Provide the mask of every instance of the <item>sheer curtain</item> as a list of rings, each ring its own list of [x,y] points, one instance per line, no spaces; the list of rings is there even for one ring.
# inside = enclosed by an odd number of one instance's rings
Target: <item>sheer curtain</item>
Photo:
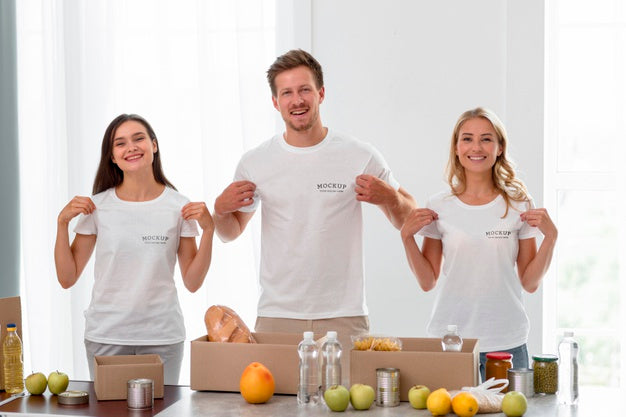
[[[17,5],[22,257],[22,294],[24,309],[25,372],[63,370],[76,380],[89,379],[83,344],[84,312],[89,303],[93,279],[93,258],[74,287],[63,291],[56,279],[53,256],[57,214],[74,195],[90,195],[104,131],[109,122],[120,113],[139,113],[153,125],[160,143],[165,174],[180,192],[194,201],[205,201],[211,210],[216,197],[230,181],[241,153],[274,134],[275,112],[272,106],[264,72],[275,57],[274,0],[203,1],[105,0],[20,0]],[[202,289],[192,295],[184,288],[179,274],[175,277],[187,328],[186,352],[180,383],[189,383],[189,341],[206,333],[202,316],[210,304],[226,304],[236,309],[248,324],[253,327],[258,293],[256,274],[258,223],[252,223],[252,230],[236,241],[225,245],[216,238],[212,265]]]

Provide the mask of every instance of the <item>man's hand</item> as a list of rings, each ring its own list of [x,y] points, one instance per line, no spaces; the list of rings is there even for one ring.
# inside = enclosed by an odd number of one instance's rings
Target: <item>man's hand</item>
[[[217,198],[214,205],[215,214],[219,216],[238,211],[240,208],[251,205],[254,203],[253,197],[256,186],[253,182],[242,180],[244,181],[236,181],[230,184]]]
[[[387,205],[396,201],[396,190],[384,181],[374,176],[364,174],[356,177],[356,184],[355,191],[357,195],[356,200],[378,205]]]

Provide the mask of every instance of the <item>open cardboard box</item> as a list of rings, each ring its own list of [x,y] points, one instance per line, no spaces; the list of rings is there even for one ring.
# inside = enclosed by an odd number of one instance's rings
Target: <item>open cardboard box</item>
[[[95,356],[95,374],[94,389],[98,400],[126,400],[128,391],[127,382],[132,379],[145,378],[153,380],[154,398],[163,398],[164,392],[164,385],[163,364],[158,354],[146,354],[144,355],[133,355],[99,356]]]
[[[3,341],[6,335],[6,328],[7,324],[12,323],[16,324],[17,328],[17,332],[23,343],[22,332],[21,307],[21,301],[19,296],[16,297],[0,298],[0,325],[1,329],[0,336],[0,342]],[[0,390],[4,390],[4,370],[3,355],[0,354]]]
[[[260,362],[269,369],[275,379],[275,394],[296,394],[299,376],[299,359],[297,347],[302,338],[302,334],[272,333],[252,333],[257,343],[253,344],[243,343],[229,343],[209,342],[206,335],[191,341],[191,362],[190,385],[193,390],[223,391],[238,392],[240,379],[244,369],[252,362]]]
[[[361,383],[376,387],[376,368],[399,368],[400,382],[400,401],[408,401],[408,389],[414,385],[425,385],[434,390],[442,387],[451,390],[458,390],[465,386],[477,386],[479,381],[479,351],[477,339],[464,339],[461,352],[442,352],[441,339],[435,338],[400,338],[402,342],[402,351],[393,352],[383,351],[366,351],[350,350],[350,384]]]

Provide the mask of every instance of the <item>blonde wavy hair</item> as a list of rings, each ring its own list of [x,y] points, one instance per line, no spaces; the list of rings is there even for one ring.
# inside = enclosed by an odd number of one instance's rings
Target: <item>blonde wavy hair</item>
[[[507,216],[509,207],[512,207],[511,201],[524,202],[529,202],[530,198],[525,185],[516,175],[513,162],[507,158],[507,136],[505,128],[501,121],[493,111],[478,106],[477,108],[466,111],[458,119],[454,128],[451,140],[449,158],[446,169],[446,176],[453,195],[457,196],[463,193],[466,189],[466,181],[465,172],[456,153],[456,147],[459,137],[459,132],[464,123],[470,119],[483,118],[489,121],[497,134],[498,142],[502,151],[492,168],[492,179],[495,186],[506,202],[506,209],[503,218]]]

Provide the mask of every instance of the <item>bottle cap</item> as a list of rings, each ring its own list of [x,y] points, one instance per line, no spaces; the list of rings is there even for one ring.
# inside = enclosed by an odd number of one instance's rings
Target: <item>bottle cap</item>
[[[304,334],[303,335],[304,339],[311,340],[313,340],[313,335],[315,334],[311,331],[306,331],[302,333]]]
[[[12,331],[16,330],[16,325],[13,323],[8,323],[6,329],[7,327],[7,331]]]
[[[336,340],[337,338],[337,332],[335,331],[327,331],[326,337],[330,340]]]
[[[503,360],[509,360],[512,358],[512,354],[507,352],[491,352],[486,354],[486,358],[490,359]]]
[[[532,358],[534,361],[543,362],[554,362],[558,360],[558,356],[551,354],[539,354],[537,355],[533,355]]]
[[[450,332],[456,332],[457,330],[457,325],[453,324],[451,324],[447,326],[447,331]]]

